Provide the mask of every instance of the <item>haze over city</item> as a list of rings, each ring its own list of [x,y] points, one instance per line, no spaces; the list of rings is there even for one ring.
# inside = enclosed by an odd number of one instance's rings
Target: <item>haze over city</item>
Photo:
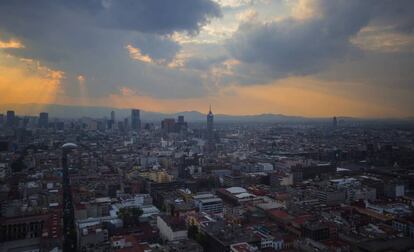
[[[137,107],[147,111],[172,112],[195,110],[206,113],[209,104],[213,104],[217,113],[235,115],[270,113],[314,117],[330,117],[334,115],[361,117],[412,117],[414,105],[413,67],[414,63],[413,2],[408,0],[388,1],[270,0],[188,0],[166,1],[155,0],[127,1],[14,1],[2,0],[0,4],[0,104],[32,103],[129,108]]]

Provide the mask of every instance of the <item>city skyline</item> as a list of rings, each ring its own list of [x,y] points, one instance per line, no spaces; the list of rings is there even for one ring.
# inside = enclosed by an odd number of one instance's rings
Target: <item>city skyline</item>
[[[333,117],[328,120],[296,120],[264,123],[257,119],[249,123],[218,120],[211,107],[198,123],[187,119],[187,114],[165,115],[161,122],[147,121],[149,115],[136,108],[123,115],[114,110],[108,110],[105,117],[50,118],[48,113],[42,112],[35,117],[22,116],[11,109],[0,115],[0,180],[2,184],[0,194],[0,251],[90,251],[207,252],[226,251],[237,252],[282,251],[286,252],[349,251],[411,251],[414,247],[414,130],[412,122],[393,120],[359,121]]]
[[[138,108],[145,111],[172,113],[184,111],[198,111],[204,113],[210,104],[214,104],[215,114],[248,115],[269,113],[310,117],[323,117],[344,116],[368,118],[402,118],[414,116],[414,70],[414,42],[412,13],[414,6],[413,1],[363,1],[293,0],[289,1],[253,0],[179,0],[169,3],[162,1],[56,1],[52,3],[43,0],[30,2],[22,1],[1,1],[0,6],[0,104],[52,104],[107,107],[122,109]]]

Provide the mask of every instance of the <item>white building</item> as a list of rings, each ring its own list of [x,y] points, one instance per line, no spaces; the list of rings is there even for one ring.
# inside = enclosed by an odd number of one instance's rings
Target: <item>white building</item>
[[[187,229],[185,225],[185,223],[181,223],[179,222],[174,218],[170,216],[157,216],[157,229],[158,227],[160,233],[160,237],[164,240],[171,241],[175,241],[187,239]]]
[[[199,212],[211,213],[216,214],[223,213],[223,208],[224,208],[222,199],[221,199],[214,195],[209,193],[205,193],[207,194],[200,194],[193,197],[195,205],[198,208]]]

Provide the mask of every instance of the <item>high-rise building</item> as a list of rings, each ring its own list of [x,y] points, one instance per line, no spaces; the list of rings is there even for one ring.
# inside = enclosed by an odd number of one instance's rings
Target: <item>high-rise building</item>
[[[170,133],[174,132],[178,133],[183,132],[186,130],[187,130],[187,124],[184,120],[184,116],[178,116],[178,121],[174,121],[176,120],[173,118],[166,118],[161,121],[161,129],[165,132]]]
[[[338,124],[337,117],[335,117],[337,116],[333,117],[333,128],[337,128]]]
[[[212,151],[214,148],[214,116],[211,110],[211,104],[210,106],[209,112],[207,115],[207,145],[208,151]]]
[[[48,128],[48,122],[49,124],[48,117],[48,113],[44,112],[41,112],[39,115],[38,126],[41,128]]]
[[[124,125],[123,124],[123,129],[127,131],[128,130],[130,129],[130,122],[129,118],[125,118],[123,123]]]
[[[138,109],[132,109],[131,112],[131,129],[134,130],[140,130],[141,126],[140,114],[140,110]]]
[[[161,121],[161,127],[165,132],[170,133],[176,131],[176,123],[174,118],[166,118]]]
[[[16,122],[15,113],[14,111],[7,111],[6,117],[7,125],[7,126],[12,127],[14,126]]]
[[[115,111],[111,111],[110,115],[110,119],[107,123],[107,128],[110,129],[115,129],[117,126],[115,119]]]
[[[111,121],[114,122],[115,122],[115,111],[111,111],[110,118],[111,116]]]
[[[3,126],[4,122],[4,114],[0,114],[0,127]]]
[[[184,116],[180,115],[179,117],[178,115],[178,122],[176,124],[177,132],[183,132],[187,130],[188,126],[184,119]]]

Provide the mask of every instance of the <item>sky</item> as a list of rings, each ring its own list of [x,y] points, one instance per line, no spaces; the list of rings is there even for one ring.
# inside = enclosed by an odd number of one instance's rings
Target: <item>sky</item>
[[[238,115],[272,113],[313,117],[328,116],[381,117],[414,117],[414,1],[408,0],[138,0],[0,0],[0,104],[31,103],[132,108],[161,112],[199,111],[207,112],[210,103],[215,113]]]

